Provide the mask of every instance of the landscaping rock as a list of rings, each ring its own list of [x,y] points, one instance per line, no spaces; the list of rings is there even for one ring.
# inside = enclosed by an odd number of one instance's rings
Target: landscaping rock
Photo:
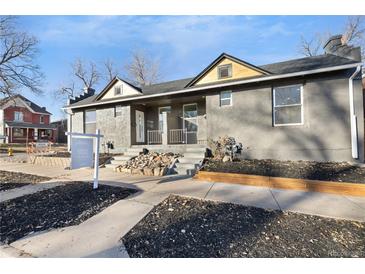
[[[126,163],[121,165],[117,167],[117,170],[121,172],[135,174],[135,175],[158,176],[163,176],[167,174],[169,166],[174,163],[177,158],[182,155],[171,153],[164,153],[150,152],[146,151],[146,153],[142,153],[126,162]]]

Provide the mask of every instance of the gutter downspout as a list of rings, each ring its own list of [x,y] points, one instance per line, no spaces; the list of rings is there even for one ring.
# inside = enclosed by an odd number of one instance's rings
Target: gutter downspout
[[[351,138],[352,158],[357,159],[358,159],[359,155],[358,156],[357,131],[357,118],[355,114],[354,101],[353,78],[361,71],[361,66],[357,66],[357,67],[354,73],[350,76],[349,81],[349,93],[350,113]]]
[[[65,109],[63,109],[66,114],[68,115],[67,122],[67,130],[68,132],[72,132],[72,118],[73,112],[71,108],[71,110]],[[67,135],[67,146],[68,152],[71,152],[71,135]],[[70,99],[68,99],[68,104],[70,104]]]

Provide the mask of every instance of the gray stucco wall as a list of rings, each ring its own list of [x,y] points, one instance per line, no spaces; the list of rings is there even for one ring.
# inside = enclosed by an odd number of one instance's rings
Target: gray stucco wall
[[[72,126],[72,132],[80,133],[84,133],[84,112],[82,111],[75,111],[72,116],[71,114],[72,119],[72,123],[71,128]]]
[[[115,149],[110,152],[116,153],[125,151],[126,148],[130,147],[131,143],[130,112],[130,106],[123,106],[121,109],[122,115],[115,117],[114,112],[114,106],[110,106],[104,108],[96,109],[96,128],[100,129],[101,133],[105,136],[101,141],[101,145],[111,140],[114,144]],[[84,133],[84,110],[75,112],[72,116],[72,126],[73,132]],[[104,151],[104,147],[102,146],[100,151]]]
[[[272,84],[256,88],[242,88],[232,89],[233,106],[227,107],[219,107],[219,91],[215,92],[206,97],[207,127],[207,133],[210,138],[216,139],[220,136],[228,135],[234,137],[246,147],[243,153],[245,158],[295,160],[340,161],[355,161],[351,156],[349,104],[348,91],[348,80],[347,75],[336,75],[336,77],[320,78],[294,81],[289,83],[275,83],[275,85],[303,84],[304,125],[274,127],[272,117]],[[363,147],[364,127],[362,103],[360,86],[356,83],[355,89],[358,120],[359,150],[360,156],[359,161],[364,162],[364,151]]]

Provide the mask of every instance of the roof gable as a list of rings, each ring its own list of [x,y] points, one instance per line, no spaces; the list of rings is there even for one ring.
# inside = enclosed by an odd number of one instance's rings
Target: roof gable
[[[101,91],[99,95],[96,96],[95,101],[114,98],[124,97],[132,95],[136,95],[141,94],[141,89],[135,86],[124,80],[117,77],[114,78],[114,79],[110,81],[106,87]],[[117,95],[116,96],[114,87],[119,87],[121,92],[121,94]]]
[[[43,108],[19,94],[11,97],[10,97],[0,100],[0,109],[4,109],[9,107],[12,106],[20,106],[28,109],[30,112],[35,113],[50,115],[52,113],[48,112],[45,108]]]
[[[254,77],[271,74],[265,70],[228,54],[223,53],[217,58],[200,73],[188,83],[186,87],[223,81],[230,80],[241,79]],[[224,65],[231,65],[231,76],[225,78],[219,79],[218,74],[218,67]]]

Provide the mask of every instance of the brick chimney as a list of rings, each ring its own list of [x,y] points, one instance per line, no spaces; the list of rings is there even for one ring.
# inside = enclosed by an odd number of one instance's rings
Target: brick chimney
[[[89,97],[94,95],[95,94],[95,90],[93,88],[85,87],[84,88],[83,87],[84,93],[80,95],[73,98],[70,98],[69,100],[69,104],[75,103]]]
[[[361,51],[360,47],[354,47],[343,43],[343,35],[334,35],[329,38],[323,47],[326,54],[330,54],[350,59],[361,62]]]

